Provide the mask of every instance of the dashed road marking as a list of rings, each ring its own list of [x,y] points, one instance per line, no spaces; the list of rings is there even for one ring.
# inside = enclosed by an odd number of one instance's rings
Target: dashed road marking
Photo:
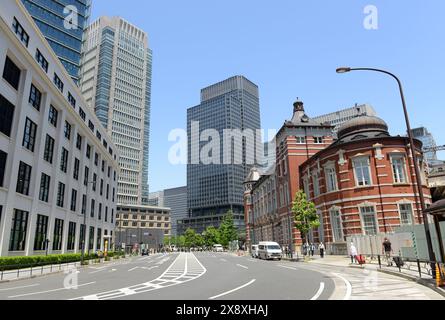
[[[28,296],[35,295],[43,294],[48,293],[60,291],[66,290],[70,290],[72,289],[62,288],[57,288],[59,289],[55,289],[43,291],[29,293],[18,295],[10,296],[7,298],[15,298]],[[97,283],[95,282],[92,282],[76,286],[77,288],[86,286]]]
[[[242,289],[252,284],[257,280],[255,279],[254,279],[249,282],[241,286],[231,290],[209,298],[210,300],[214,300],[215,299],[232,293]]]
[[[22,286],[9,288],[0,289],[0,291],[9,291],[19,289],[34,287],[41,285],[37,283],[37,284],[30,285],[26,286]]]
[[[250,269],[248,267],[238,264],[237,265],[237,266],[245,269]]]

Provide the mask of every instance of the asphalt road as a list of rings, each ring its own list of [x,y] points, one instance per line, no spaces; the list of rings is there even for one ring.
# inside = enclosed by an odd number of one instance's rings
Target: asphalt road
[[[278,261],[265,261],[223,253],[178,253],[145,257],[135,257],[98,266],[79,269],[66,274],[62,273],[31,279],[0,284],[0,300],[110,300],[114,299],[145,300],[301,300],[323,300],[334,299],[338,300],[383,298],[388,285],[396,285],[406,298],[429,299],[442,298],[434,295],[433,291],[425,293],[425,289],[414,287],[406,281],[390,276],[379,276],[377,283],[370,283],[370,276],[362,271],[332,266],[317,266],[301,263]]]

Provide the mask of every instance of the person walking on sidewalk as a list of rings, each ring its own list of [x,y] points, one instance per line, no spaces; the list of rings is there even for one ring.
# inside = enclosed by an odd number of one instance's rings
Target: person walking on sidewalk
[[[313,257],[315,253],[315,248],[316,250],[315,245],[316,244],[312,243],[310,245],[310,250],[312,258]]]
[[[350,247],[351,263],[351,265],[352,263],[353,265],[356,260],[357,256],[358,252],[357,254],[357,249],[354,244],[355,243],[351,242]]]
[[[319,249],[321,259],[322,258],[324,258],[325,248],[324,244],[322,242],[319,244]]]
[[[391,257],[392,252],[393,254],[392,245],[389,239],[387,238],[385,238],[382,244],[382,255],[384,252],[385,258],[386,258],[388,267],[391,266],[392,266]]]

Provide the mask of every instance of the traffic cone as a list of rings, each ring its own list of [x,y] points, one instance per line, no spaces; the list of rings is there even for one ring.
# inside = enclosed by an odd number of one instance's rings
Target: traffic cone
[[[436,263],[436,283],[437,287],[440,287],[441,285],[441,277],[439,265],[440,264]]]

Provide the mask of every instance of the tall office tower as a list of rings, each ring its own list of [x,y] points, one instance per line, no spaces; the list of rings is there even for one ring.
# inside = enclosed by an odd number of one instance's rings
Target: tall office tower
[[[435,140],[433,136],[428,130],[428,129],[424,127],[422,127],[418,128],[412,129],[412,133],[414,138],[420,140],[423,144],[423,148],[426,152],[424,154],[426,161],[431,165],[438,164],[438,161],[437,152],[433,150],[434,151],[426,151],[437,147]]]
[[[177,224],[178,220],[181,220],[187,218],[187,187],[186,186],[182,187],[174,188],[164,190],[163,194],[164,196],[164,206],[171,209],[170,215],[171,221],[171,233],[174,237],[178,235],[177,230]]]
[[[189,218],[178,223],[179,233],[190,227],[201,233],[208,226],[212,225],[219,226],[221,220],[228,210],[233,210],[235,222],[239,228],[244,228],[243,197],[243,182],[255,162],[255,141],[246,138],[230,143],[231,149],[225,148],[224,137],[225,130],[243,130],[250,129],[255,133],[260,127],[260,116],[258,87],[243,76],[236,76],[201,90],[201,104],[189,109],[187,117],[189,162],[187,169],[188,202]],[[218,160],[206,165],[206,159],[200,159],[200,154],[204,153],[211,139],[207,135],[212,132],[218,136],[220,141],[216,142],[217,150],[209,151],[206,155]]]
[[[159,191],[157,192],[153,192],[149,193],[148,204],[148,205],[153,206],[157,206],[164,207],[164,191]]]
[[[88,25],[88,21],[90,14],[91,0],[67,0],[63,1],[49,0],[21,0],[58,57],[76,84],[78,84],[80,67],[82,43],[84,31]]]
[[[354,118],[364,116],[377,116],[376,112],[372,106],[367,104],[360,105],[356,104],[354,107],[341,110],[328,114],[312,118],[313,122],[324,123],[334,126],[334,135],[340,126]]]
[[[146,33],[119,17],[101,17],[86,29],[81,68],[80,88],[90,107],[94,109],[103,126],[107,129],[121,154],[120,161],[121,172],[118,187],[118,203],[122,205],[143,205],[148,198],[149,131],[150,123],[152,52],[148,45],[148,37]]]

